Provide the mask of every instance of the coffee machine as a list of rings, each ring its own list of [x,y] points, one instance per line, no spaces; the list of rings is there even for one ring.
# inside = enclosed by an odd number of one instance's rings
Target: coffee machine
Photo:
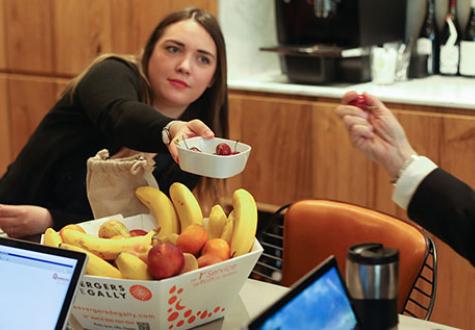
[[[280,55],[281,68],[291,82],[311,84],[322,84],[339,82],[356,83],[371,80],[370,59],[370,47],[389,42],[403,41],[405,37],[406,13],[406,0],[275,0],[275,6],[278,46],[262,47],[261,50],[276,52]]]

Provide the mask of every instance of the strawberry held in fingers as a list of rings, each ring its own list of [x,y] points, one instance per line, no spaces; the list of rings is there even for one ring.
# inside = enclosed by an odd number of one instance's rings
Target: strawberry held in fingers
[[[367,110],[368,107],[368,103],[366,98],[364,94],[359,94],[358,96],[349,102],[350,105],[358,107],[363,110]]]

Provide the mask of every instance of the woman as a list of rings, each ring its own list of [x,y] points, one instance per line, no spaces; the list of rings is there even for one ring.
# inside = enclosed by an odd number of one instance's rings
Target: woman
[[[86,195],[86,161],[104,147],[112,154],[129,149],[157,154],[154,174],[161,188],[166,192],[171,182],[180,181],[192,189],[199,183],[199,177],[180,171],[175,143],[179,138],[198,135],[208,138],[218,135],[227,137],[227,106],[226,59],[224,38],[215,18],[208,13],[194,7],[170,14],[161,21],[151,35],[141,56],[104,55],[95,60],[92,65],[70,83],[61,98],[44,118],[17,158],[0,181],[0,226],[10,237],[22,237],[41,233],[48,227],[61,228],[66,224],[92,218],[92,213]]]

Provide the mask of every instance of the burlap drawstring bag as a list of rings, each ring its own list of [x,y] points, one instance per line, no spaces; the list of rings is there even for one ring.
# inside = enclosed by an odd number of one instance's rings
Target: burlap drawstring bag
[[[138,153],[128,149],[122,150],[111,158],[107,149],[103,149],[96,154],[96,156],[89,158],[87,162],[87,194],[89,202],[95,218],[99,218],[115,214],[121,214],[125,217],[143,213],[148,213],[149,211],[135,196],[136,187],[147,186],[159,187],[152,173],[154,167],[153,154]]]

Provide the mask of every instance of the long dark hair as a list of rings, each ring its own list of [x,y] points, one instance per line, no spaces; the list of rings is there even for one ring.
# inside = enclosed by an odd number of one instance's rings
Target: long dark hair
[[[178,11],[170,14],[160,21],[151,34],[145,46],[141,60],[141,67],[146,77],[148,77],[148,65],[157,41],[162,37],[167,27],[181,21],[192,19],[203,27],[209,33],[216,45],[217,51],[217,64],[212,86],[208,88],[200,98],[204,98],[211,111],[206,112],[204,120],[218,136],[228,137],[227,82],[227,73],[226,50],[224,38],[218,23],[214,16],[206,11],[193,7]]]
[[[202,111],[204,122],[214,131],[217,136],[228,137],[229,132],[228,123],[227,72],[226,50],[224,38],[216,18],[206,11],[192,7],[171,13],[160,21],[151,34],[145,46],[141,55],[126,55],[109,53],[98,56],[86,69],[69,82],[63,93],[69,93],[72,97],[78,84],[94,65],[106,59],[115,58],[125,61],[137,69],[145,83],[142,85],[146,88],[141,92],[142,101],[148,104],[152,104],[152,97],[153,93],[150,86],[148,75],[148,65],[155,46],[157,42],[163,35],[167,27],[175,23],[186,20],[192,19],[202,26],[211,36],[216,45],[217,51],[217,64],[212,86],[206,89],[199,99],[205,102],[208,111]]]
[[[227,81],[227,72],[226,49],[223,35],[218,23],[214,16],[207,12],[197,8],[191,7],[170,14],[160,21],[150,36],[145,46],[141,60],[141,67],[145,76],[148,77],[148,65],[157,41],[162,37],[167,27],[181,21],[192,19],[203,27],[209,34],[215,43],[217,51],[217,64],[212,86],[208,88],[199,99],[204,99],[205,103],[210,109],[203,112],[204,118],[204,122],[214,131],[217,136],[221,136],[227,138],[229,133],[228,122],[228,104]],[[225,181],[207,178],[202,178],[196,190],[200,203],[206,215],[211,205],[219,201],[219,197],[226,191]]]

